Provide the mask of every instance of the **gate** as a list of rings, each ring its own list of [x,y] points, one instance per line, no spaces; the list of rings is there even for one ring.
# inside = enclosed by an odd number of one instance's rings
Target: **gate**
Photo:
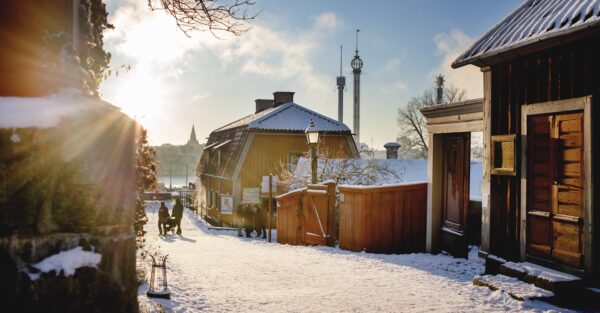
[[[277,197],[277,243],[296,245],[325,245],[334,246],[336,237],[335,233],[336,227],[335,219],[336,191],[336,186],[334,182],[326,185],[310,185],[306,188],[296,190]]]

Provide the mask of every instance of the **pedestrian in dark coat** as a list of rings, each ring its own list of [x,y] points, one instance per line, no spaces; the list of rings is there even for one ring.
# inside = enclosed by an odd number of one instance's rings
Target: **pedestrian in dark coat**
[[[166,235],[167,221],[169,217],[169,215],[168,208],[166,207],[164,202],[161,202],[161,205],[158,212],[158,222],[159,234],[162,235]]]
[[[262,233],[262,239],[266,239],[266,232],[267,216],[266,211],[267,211],[264,207],[257,205],[256,207],[257,209],[255,217],[255,225],[257,233],[257,237],[261,236]]]
[[[236,210],[236,213],[237,217],[235,221],[235,225],[237,229],[237,233],[238,237],[242,237],[242,227],[244,227],[244,217],[245,211],[244,206],[246,205],[240,204],[239,204]]]
[[[177,234],[181,236],[181,223],[183,212],[183,206],[180,199],[178,197],[172,211],[172,215],[175,219],[177,227]]]
[[[246,237],[250,238],[252,233],[254,229],[253,221],[254,217],[254,212],[251,206],[249,205],[245,205],[244,209],[245,233]]]

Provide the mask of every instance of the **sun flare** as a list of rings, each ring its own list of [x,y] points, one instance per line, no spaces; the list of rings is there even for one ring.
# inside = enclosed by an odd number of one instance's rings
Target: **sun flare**
[[[137,119],[143,119],[146,117],[162,114],[167,102],[167,92],[164,85],[157,79],[150,75],[143,72],[134,72],[128,77],[120,81],[120,86],[116,88],[116,92],[112,100],[115,104],[121,107],[123,112],[128,115]]]

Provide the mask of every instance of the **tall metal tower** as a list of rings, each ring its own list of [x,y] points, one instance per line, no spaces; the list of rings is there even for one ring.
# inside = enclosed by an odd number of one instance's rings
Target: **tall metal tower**
[[[363,65],[363,61],[361,59],[358,54],[358,34],[360,30],[358,28],[356,31],[356,45],[355,56],[351,62],[351,66],[353,70],[354,82],[354,89],[353,102],[354,100],[353,124],[355,136],[355,141],[359,148],[360,149],[360,92],[360,80],[361,70]]]
[[[345,84],[346,80],[345,76],[342,75],[342,46],[340,46],[340,74],[337,78],[338,100],[338,122],[343,123],[343,92],[345,88]]]

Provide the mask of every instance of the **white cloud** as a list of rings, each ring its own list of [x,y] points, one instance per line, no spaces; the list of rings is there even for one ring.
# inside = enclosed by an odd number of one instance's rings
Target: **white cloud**
[[[452,62],[473,43],[474,39],[468,36],[460,30],[454,29],[449,32],[437,34],[434,38],[438,52],[442,56],[441,64],[429,73],[433,81],[434,76],[441,73],[445,76],[448,82],[467,91],[467,97],[474,98],[483,96],[483,77],[479,68],[471,65],[456,69],[451,68]]]
[[[326,92],[331,88],[330,77],[317,73],[310,59],[312,54],[324,40],[337,32],[344,23],[332,12],[325,12],[314,18],[310,29],[292,34],[279,31],[260,25],[256,25],[247,33],[242,36],[218,43],[212,47],[225,66],[234,61],[241,62],[240,67],[242,72],[254,74],[273,79],[296,79],[311,91]]]
[[[399,58],[392,58],[383,66],[383,70],[386,71],[395,71],[400,66],[401,62]]]
[[[144,0],[109,0],[108,6],[114,8],[108,19],[117,29],[105,31],[105,48],[113,54],[112,66],[117,67],[123,64],[131,65],[131,70],[110,78],[100,86],[103,97],[123,109],[127,114],[146,119],[141,121],[158,143],[165,141],[177,129],[165,129],[164,125],[177,121],[178,128],[181,121],[197,121],[213,110],[213,103],[222,102],[238,114],[245,114],[247,108],[239,106],[241,95],[222,95],[221,83],[202,85],[209,75],[213,81],[225,81],[242,86],[271,86],[266,90],[275,90],[279,88],[289,88],[301,95],[305,104],[335,102],[332,76],[323,74],[323,70],[315,66],[315,55],[322,46],[343,27],[343,22],[335,13],[325,12],[305,20],[309,25],[303,28],[285,29],[279,26],[287,22],[263,13],[248,32],[238,37],[225,34],[218,34],[223,39],[217,39],[207,32],[196,32],[187,37],[177,27],[173,18],[162,11],[151,11]],[[212,118],[204,122],[207,128],[214,127],[218,124],[227,122],[225,115],[222,120]],[[192,68],[200,65],[203,69]],[[206,131],[197,127],[197,131]]]

